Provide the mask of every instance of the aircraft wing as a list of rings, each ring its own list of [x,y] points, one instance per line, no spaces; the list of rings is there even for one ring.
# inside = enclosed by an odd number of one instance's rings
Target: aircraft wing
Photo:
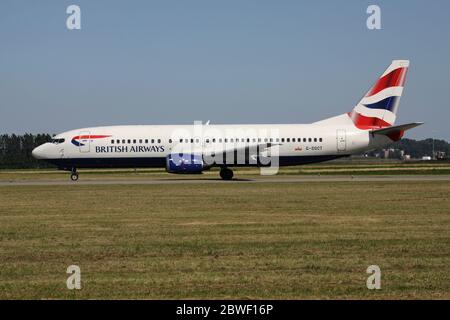
[[[234,163],[237,164],[252,163],[252,162],[256,163],[267,162],[268,160],[268,152],[272,147],[282,145],[279,143],[262,143],[250,145],[230,147],[216,150],[208,150],[202,155],[205,157],[213,157],[217,160],[222,159],[223,163],[230,164]],[[260,161],[264,158],[264,161]]]

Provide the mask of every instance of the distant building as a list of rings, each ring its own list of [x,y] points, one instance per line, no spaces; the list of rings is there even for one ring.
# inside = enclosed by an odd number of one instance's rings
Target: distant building
[[[388,159],[404,159],[405,154],[404,150],[403,150],[391,148],[389,149],[383,149],[381,154],[381,158]]]
[[[446,153],[441,151],[437,151],[436,153],[435,151],[435,155],[436,159],[441,160],[446,159]]]

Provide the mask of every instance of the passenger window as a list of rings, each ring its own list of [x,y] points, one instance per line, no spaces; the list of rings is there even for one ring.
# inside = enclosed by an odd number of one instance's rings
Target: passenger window
[[[282,138],[281,141],[282,142],[284,143],[285,142],[285,138]]]
[[[172,143],[172,139],[169,139],[169,143]]]
[[[308,140],[305,138],[303,138],[303,142],[306,142]]]
[[[278,138],[276,138],[276,142],[279,142],[281,140]]]
[[[129,138],[127,142],[129,143],[127,144],[131,144],[131,140]]]
[[[199,143],[199,139],[197,137],[196,142],[197,143]]]
[[[111,144],[114,144],[114,140],[111,140]]]
[[[116,140],[116,143],[119,144],[120,144],[120,140]]]
[[[322,138],[319,138],[319,142],[322,142],[323,141]]]
[[[270,138],[270,142],[273,142],[273,138]]]
[[[180,139],[179,142],[182,143],[183,141],[183,139]]]
[[[125,138],[124,140],[123,138],[122,143],[125,144],[126,142]]]
[[[158,139],[158,143],[161,143],[161,139]]]
[[[314,142],[317,142],[317,138],[314,138]]]
[[[145,139],[145,144],[148,144],[148,139]]]
[[[133,139],[133,144],[136,144],[136,139]]]
[[[139,139],[139,143],[142,144],[143,140],[141,139]]]
[[[308,138],[308,142],[312,142],[312,139],[310,138]]]
[[[290,142],[290,138],[287,138],[286,141],[287,142],[289,143]]]

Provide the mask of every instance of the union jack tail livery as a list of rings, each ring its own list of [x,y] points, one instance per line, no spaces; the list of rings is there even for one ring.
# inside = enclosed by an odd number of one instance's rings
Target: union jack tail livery
[[[370,129],[378,129],[392,126],[395,122],[400,98],[403,92],[406,76],[409,65],[409,60],[394,60],[391,64],[373,86],[361,100],[352,111],[347,113],[357,128],[365,130]]]

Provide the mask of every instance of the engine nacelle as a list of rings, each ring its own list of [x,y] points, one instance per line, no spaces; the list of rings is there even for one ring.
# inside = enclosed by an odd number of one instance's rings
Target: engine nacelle
[[[167,155],[166,160],[166,171],[170,173],[184,174],[202,173],[203,170],[206,169],[204,163],[202,155],[190,154],[180,154],[176,153]]]

